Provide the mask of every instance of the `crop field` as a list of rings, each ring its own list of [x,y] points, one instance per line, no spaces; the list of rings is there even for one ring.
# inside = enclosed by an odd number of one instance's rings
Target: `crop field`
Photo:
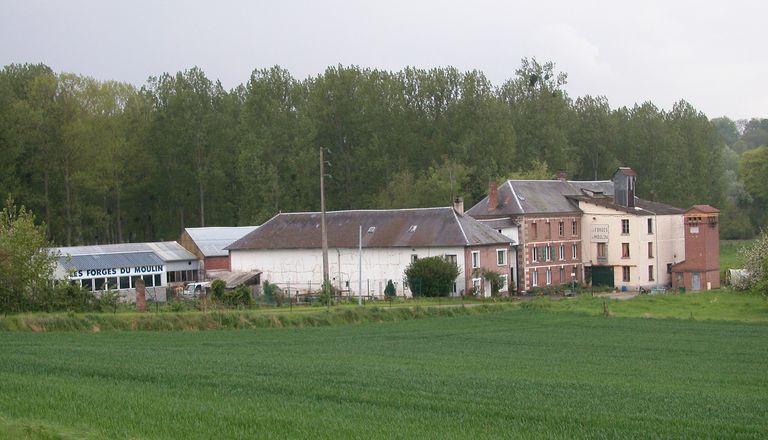
[[[0,437],[53,438],[548,438],[652,438],[657,437],[764,438],[768,421],[768,376],[764,372],[768,354],[768,323],[622,318],[510,309],[485,314],[381,323],[310,328],[156,332],[42,333],[0,332]]]

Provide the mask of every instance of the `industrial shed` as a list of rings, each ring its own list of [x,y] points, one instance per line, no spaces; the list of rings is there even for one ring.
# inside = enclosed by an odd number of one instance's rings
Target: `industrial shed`
[[[229,252],[225,248],[234,242],[255,230],[259,226],[242,226],[240,227],[211,227],[185,228],[180,237],[179,242],[185,249],[197,256],[198,259],[202,261],[201,271],[216,271],[220,270],[229,271],[230,267]],[[201,274],[201,278],[205,278],[205,274]]]
[[[150,295],[159,300],[165,300],[165,287],[182,285],[186,282],[195,281],[199,278],[200,260],[176,242],[134,243],[53,248],[59,256],[56,272],[57,278],[75,283],[91,291],[119,290],[123,296],[132,299],[135,295],[135,284],[138,279],[142,279]]]

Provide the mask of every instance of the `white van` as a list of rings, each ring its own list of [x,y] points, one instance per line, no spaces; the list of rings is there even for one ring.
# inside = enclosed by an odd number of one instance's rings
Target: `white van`
[[[211,284],[210,282],[195,282],[187,284],[182,294],[184,297],[191,298],[195,298],[208,293],[210,288]]]

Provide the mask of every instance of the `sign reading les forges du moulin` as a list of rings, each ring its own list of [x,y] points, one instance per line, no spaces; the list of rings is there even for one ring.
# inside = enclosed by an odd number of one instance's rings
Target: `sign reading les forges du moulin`
[[[72,278],[103,276],[115,276],[136,275],[162,273],[163,269],[163,265],[152,265],[148,266],[142,266],[118,268],[89,269],[85,270],[74,270],[71,275]]]
[[[590,232],[590,241],[593,243],[607,243],[609,236],[609,225],[605,224],[592,224]]]

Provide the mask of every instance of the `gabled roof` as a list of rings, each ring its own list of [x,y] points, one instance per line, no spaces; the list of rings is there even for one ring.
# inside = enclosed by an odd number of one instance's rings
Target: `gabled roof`
[[[197,257],[184,248],[178,243],[174,241],[168,241],[166,242],[132,243],[83,246],[64,247],[54,248],[63,256],[70,255],[72,256],[114,254],[145,252],[152,252],[164,262],[193,260],[197,260]]]
[[[511,240],[494,230],[465,215],[459,215],[450,207],[426,208],[385,210],[358,210],[326,212],[328,246],[334,248],[354,248],[358,247],[359,227],[362,226],[362,245],[367,248],[378,247],[450,247],[504,243],[509,244]],[[252,232],[227,247],[228,250],[321,248],[321,214],[316,211],[306,213],[280,213]]]
[[[577,206],[566,197],[570,195],[580,195],[582,191],[569,182],[562,180],[508,180],[498,187],[498,206],[494,209],[488,206],[488,197],[486,197],[467,211],[468,215],[479,218],[503,215],[512,216],[531,214],[580,213]]]
[[[228,251],[224,248],[256,229],[259,226],[242,226],[240,227],[211,227],[185,228],[186,232],[196,245],[205,257],[228,256]]]
[[[706,214],[715,214],[720,212],[719,210],[709,205],[703,204],[701,205],[693,205],[692,207],[685,211],[687,213],[695,211]]]

